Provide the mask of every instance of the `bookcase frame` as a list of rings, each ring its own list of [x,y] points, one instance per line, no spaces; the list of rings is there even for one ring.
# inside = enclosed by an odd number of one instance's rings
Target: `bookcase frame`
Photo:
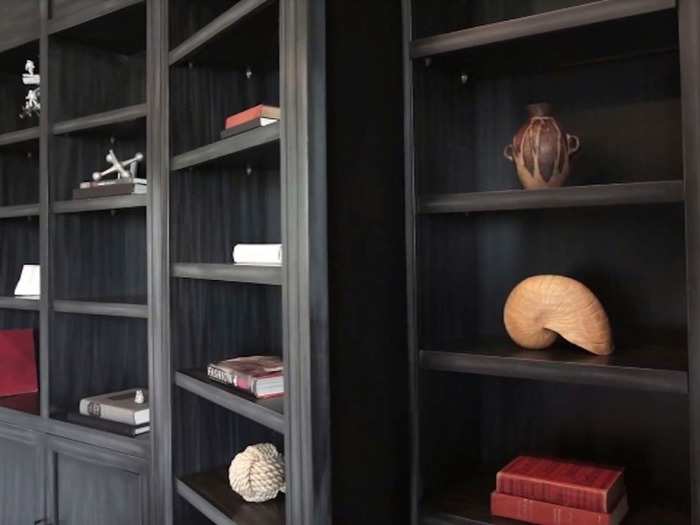
[[[461,435],[470,435],[468,425],[478,428],[483,417],[487,429],[504,422],[511,411],[529,410],[540,396],[564,396],[585,419],[584,396],[594,392],[595,398],[628,399],[626,392],[643,394],[649,403],[676,407],[664,422],[648,421],[639,428],[651,430],[655,424],[670,424],[667,432],[681,443],[688,443],[687,470],[676,484],[689,506],[677,512],[644,508],[644,493],[629,492],[632,511],[625,524],[700,523],[700,492],[696,482],[700,462],[698,378],[700,374],[698,328],[700,320],[700,307],[698,303],[700,236],[699,224],[700,144],[700,4],[691,0],[612,0],[571,2],[525,15],[458,26],[456,17],[446,21],[448,9],[476,10],[487,2],[464,2],[438,6],[417,0],[403,0],[404,46],[405,141],[408,320],[408,345],[411,427],[411,524],[438,525],[465,523],[483,525],[501,523],[489,513],[488,493],[495,487],[495,466],[483,474],[471,472],[462,459],[454,461],[462,467],[453,484],[434,486],[425,471],[432,458],[447,454],[470,456],[458,448],[471,446],[471,442],[460,443]],[[441,67],[442,57],[453,58],[457,66],[450,70],[456,87],[460,81],[458,72],[479,63],[479,56],[500,58],[493,49],[524,49],[532,41],[534,46],[548,36],[564,39],[575,31],[601,24],[622,23],[669,10],[677,23],[680,90],[683,176],[680,180],[628,181],[617,184],[577,185],[573,182],[558,189],[531,191],[517,189],[517,177],[512,173],[512,186],[493,191],[479,187],[469,193],[451,192],[425,194],[427,175],[418,165],[427,131],[419,128],[416,104],[426,95],[425,86],[417,87],[417,70]],[[475,222],[488,233],[491,223],[506,215],[510,218],[497,224],[516,232],[519,220],[524,224],[528,213],[556,213],[556,209],[566,209],[575,224],[582,208],[614,209],[619,217],[635,206],[655,207],[654,216],[663,217],[662,206],[683,207],[685,230],[681,254],[672,253],[668,257],[684,261],[686,274],[683,288],[686,298],[687,364],[681,346],[669,340],[650,366],[627,361],[629,353],[601,362],[590,362],[558,349],[532,357],[508,344],[506,336],[493,347],[424,347],[436,343],[421,334],[421,326],[438,323],[424,313],[436,303],[425,303],[425,282],[420,281],[430,264],[421,248],[421,228],[430,220],[432,234],[451,227],[442,239],[452,238]],[[503,443],[522,442],[537,449],[535,438],[547,436],[552,449],[579,442],[574,437],[537,427],[548,426],[539,420],[529,426],[515,422],[506,432],[514,439],[502,438]],[[416,13],[416,3],[421,4],[423,16],[430,10],[432,23],[439,19],[442,8],[448,30],[415,33],[416,24],[424,22]],[[623,449],[627,440],[604,425],[591,431],[592,441]],[[445,453],[430,448],[428,415],[435,425],[441,421],[449,448]],[[494,401],[492,415],[486,409],[490,393],[496,398],[511,390],[531,397],[518,403],[512,394],[509,407]],[[490,74],[513,77],[523,64],[503,59],[504,69]],[[498,454],[498,447],[507,445],[482,443],[482,451],[476,443],[474,457],[485,462],[479,455]],[[512,4],[507,8],[527,10],[532,4],[554,6],[555,2]],[[467,180],[471,166],[454,164],[450,165]],[[442,136],[457,141],[450,123],[445,121]],[[622,427],[634,428],[634,418],[619,414]],[[473,319],[465,318],[463,323],[491,323],[475,313]],[[539,222],[538,233],[559,230]],[[451,117],[443,107],[434,110],[446,121]],[[565,412],[552,412],[553,429],[558,418],[564,419]],[[476,303],[472,312],[478,312],[479,298],[464,297],[465,304],[471,299]],[[674,364],[673,351],[680,351],[680,364]],[[579,447],[580,459],[586,460],[586,447]],[[474,175],[482,183],[491,172]],[[443,491],[448,494],[430,501],[430,496]],[[504,113],[492,107],[492,119]],[[613,332],[620,318],[611,317]],[[471,74],[462,78],[464,84],[472,82]],[[512,255],[514,249],[503,247],[505,255]],[[510,453],[528,453],[526,446]],[[457,272],[441,278],[447,283]],[[450,266],[470,263],[453,260]],[[654,301],[654,296],[635,299]],[[444,389],[443,395],[429,388]],[[574,424],[562,427],[572,432]],[[563,220],[560,213],[553,221]],[[453,172],[455,184],[459,173]],[[492,2],[501,6],[509,2]],[[521,123],[527,118],[523,110]],[[490,149],[480,155],[491,155]],[[440,283],[440,277],[430,283]],[[573,64],[571,68],[586,66]]]

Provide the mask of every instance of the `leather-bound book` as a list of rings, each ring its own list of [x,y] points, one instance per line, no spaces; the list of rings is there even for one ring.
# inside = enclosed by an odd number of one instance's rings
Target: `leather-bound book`
[[[491,496],[491,509],[492,515],[538,525],[619,525],[627,514],[628,510],[627,498],[623,496],[612,513],[601,513],[578,509],[530,499],[493,492]]]
[[[600,466],[586,463],[528,456],[519,456],[497,473],[496,492],[599,513],[610,513],[626,493],[622,468]]]
[[[234,115],[227,117],[225,124],[225,128],[221,133],[222,139],[261,127],[273,124],[280,120],[280,108],[266,105],[258,105]]]
[[[29,329],[0,331],[0,397],[11,396],[38,392],[37,368],[34,335],[34,331]]]

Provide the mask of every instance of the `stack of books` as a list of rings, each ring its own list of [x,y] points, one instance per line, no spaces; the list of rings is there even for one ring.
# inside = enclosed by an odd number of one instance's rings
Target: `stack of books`
[[[629,510],[623,473],[623,469],[561,460],[520,455],[497,474],[496,490],[491,494],[491,512],[495,516],[541,525],[619,525]]]
[[[235,358],[209,364],[207,370],[208,377],[213,380],[236,388],[262,399],[280,396],[284,394],[283,363],[277,356],[249,356]]]
[[[263,105],[261,104],[226,118],[225,128],[221,133],[221,138],[224,139],[248,131],[273,124],[280,120],[280,108],[275,106]]]
[[[101,430],[126,436],[133,437],[150,432],[150,414],[148,398],[148,390],[134,388],[127,390],[119,391],[81,399],[79,406],[79,413],[67,413],[67,421]]]

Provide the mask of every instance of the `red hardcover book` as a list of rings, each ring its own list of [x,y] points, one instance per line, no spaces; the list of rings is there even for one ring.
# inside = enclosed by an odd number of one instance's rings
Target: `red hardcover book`
[[[12,396],[21,394],[34,393],[38,392],[37,370],[33,330],[1,330],[0,335],[0,397]]]
[[[599,513],[610,513],[626,493],[622,468],[606,467],[578,462],[528,456],[519,456],[497,473],[496,492]]]
[[[253,121],[261,119],[267,119],[280,120],[280,108],[261,104],[236,114],[228,117],[225,122],[225,128],[228,129]]]
[[[619,525],[629,510],[626,496],[622,498],[612,513],[601,513],[578,509],[530,499],[493,492],[491,496],[491,509],[492,515],[539,525]]]
[[[210,379],[229,385],[245,391],[259,398],[268,398],[284,395],[283,364],[277,356],[246,356],[209,364],[207,369],[207,373]]]

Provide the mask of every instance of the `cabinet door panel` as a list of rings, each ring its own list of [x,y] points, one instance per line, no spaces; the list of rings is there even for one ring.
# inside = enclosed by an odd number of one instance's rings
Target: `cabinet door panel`
[[[146,464],[143,459],[128,456],[107,450],[53,437],[49,441],[49,467],[51,474],[52,485],[49,491],[49,501],[53,502],[50,522],[62,525],[144,525],[147,505],[147,485]]]
[[[9,426],[0,425],[0,524],[7,525],[28,525],[42,517],[43,495],[43,486],[41,468],[41,446],[39,436],[31,431]]]

